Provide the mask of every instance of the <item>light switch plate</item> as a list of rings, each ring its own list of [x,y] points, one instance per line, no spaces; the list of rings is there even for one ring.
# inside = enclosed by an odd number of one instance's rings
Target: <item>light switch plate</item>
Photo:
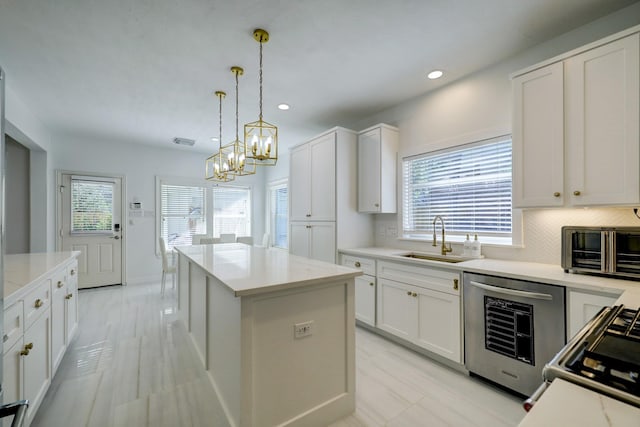
[[[314,322],[312,320],[306,322],[294,324],[294,338],[297,339],[312,335],[313,331]]]

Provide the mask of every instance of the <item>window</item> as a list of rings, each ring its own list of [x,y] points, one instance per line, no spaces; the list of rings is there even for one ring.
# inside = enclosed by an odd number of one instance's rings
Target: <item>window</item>
[[[510,136],[504,136],[459,147],[449,150],[403,158],[403,209],[402,220],[403,234],[405,238],[431,238],[433,229],[433,219],[437,214],[445,218],[447,234],[454,236],[463,236],[468,233],[493,238],[493,241],[504,243],[511,242],[512,230],[512,147]]]
[[[157,178],[158,198],[158,235],[163,238],[168,248],[181,245],[190,245],[194,234],[200,234],[218,237],[222,233],[233,233],[239,236],[251,236],[251,200],[250,189],[246,187],[224,186],[209,186],[187,180]]]
[[[270,241],[273,246],[284,249],[288,248],[288,186],[286,181],[272,183],[269,190],[270,231],[271,237]]]
[[[71,183],[71,233],[111,233],[113,229],[114,181],[97,181],[76,178],[72,178]]]
[[[160,235],[165,240],[165,244],[170,248],[181,245],[191,245],[193,234],[206,234],[207,229],[205,200],[206,189],[202,187],[163,184],[161,187],[161,196]]]

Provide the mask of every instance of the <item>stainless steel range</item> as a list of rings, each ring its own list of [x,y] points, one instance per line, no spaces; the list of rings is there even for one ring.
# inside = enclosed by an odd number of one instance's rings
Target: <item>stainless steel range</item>
[[[543,371],[544,384],[525,402],[525,409],[529,410],[551,382],[557,377],[588,388],[633,405],[640,407],[640,310],[620,306],[605,307],[546,365]]]

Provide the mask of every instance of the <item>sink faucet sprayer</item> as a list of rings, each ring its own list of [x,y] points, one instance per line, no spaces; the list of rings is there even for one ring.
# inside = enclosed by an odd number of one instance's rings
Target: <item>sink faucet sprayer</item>
[[[451,243],[447,248],[445,241],[445,228],[444,219],[440,215],[436,215],[433,221],[433,241],[432,246],[437,247],[437,240],[435,228],[437,220],[440,219],[442,227],[441,230],[442,240],[441,255],[445,255],[450,252],[452,252]]]

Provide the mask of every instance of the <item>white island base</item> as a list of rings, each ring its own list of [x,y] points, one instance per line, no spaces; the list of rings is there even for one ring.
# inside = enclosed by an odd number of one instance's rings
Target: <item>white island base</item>
[[[179,282],[178,301],[179,309],[228,419],[232,426],[294,426],[325,425],[351,414],[355,409],[355,356],[354,277],[362,273],[352,269],[290,255],[282,251],[237,244],[218,244],[176,248],[179,253]]]

